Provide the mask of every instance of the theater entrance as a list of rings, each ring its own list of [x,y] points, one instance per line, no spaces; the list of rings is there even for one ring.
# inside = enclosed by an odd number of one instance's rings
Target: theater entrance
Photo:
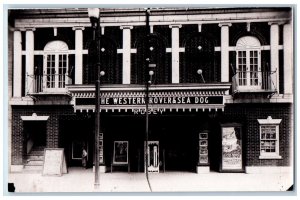
[[[199,129],[198,117],[195,115],[173,115],[169,114],[171,115],[159,116],[150,118],[150,124],[149,139],[159,141],[159,151],[160,167],[161,171],[186,171],[195,172],[198,160],[198,156],[197,137],[197,133]]]

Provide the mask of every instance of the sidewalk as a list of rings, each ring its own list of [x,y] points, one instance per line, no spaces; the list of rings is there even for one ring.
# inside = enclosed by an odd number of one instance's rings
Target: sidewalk
[[[286,191],[292,184],[292,176],[289,174],[255,174],[233,173],[222,173],[212,172],[208,174],[200,174],[184,172],[165,172],[167,173],[149,174],[149,179],[152,190],[152,192],[195,192],[238,191]],[[16,189],[15,192],[150,192],[150,190],[146,177],[144,173],[128,173],[124,172],[100,173],[100,188],[96,190],[94,188],[94,174],[91,169],[74,168],[70,168],[68,174],[64,174],[60,177],[50,176],[43,176],[37,173],[13,173],[8,175],[8,182],[14,183]]]

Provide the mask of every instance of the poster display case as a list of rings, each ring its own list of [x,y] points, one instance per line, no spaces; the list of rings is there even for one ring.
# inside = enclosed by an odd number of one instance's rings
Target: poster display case
[[[129,174],[130,170],[130,164],[128,156],[129,146],[128,141],[114,141],[113,146],[113,156],[111,164],[111,172],[113,171],[113,167],[116,166],[123,166],[127,167],[128,171]]]
[[[205,165],[203,166],[209,165],[208,150],[208,132],[202,132],[200,133],[199,134],[199,154],[198,165]]]
[[[222,142],[222,151],[221,158],[220,171],[223,172],[244,172],[242,145],[242,129],[240,124],[222,124],[221,126]]]
[[[128,164],[128,141],[114,141],[114,147],[113,160],[113,164]]]
[[[147,159],[148,163],[148,172],[153,173],[159,173],[159,141],[148,141],[148,146],[146,149],[146,141],[144,142],[145,146],[145,150],[146,152],[147,149],[147,153],[145,152],[145,157],[147,155],[148,157]],[[147,169],[146,165],[144,168],[146,173],[146,167]]]

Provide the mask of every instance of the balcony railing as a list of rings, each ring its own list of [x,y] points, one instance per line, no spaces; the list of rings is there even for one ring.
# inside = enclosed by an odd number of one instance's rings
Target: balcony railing
[[[26,93],[28,94],[47,93],[47,92],[52,93],[56,93],[67,92],[67,90],[66,85],[71,84],[72,84],[72,79],[67,73],[65,74],[57,74],[45,75],[47,74],[39,75],[27,75],[26,86]]]
[[[278,88],[276,88],[276,82],[277,80],[276,75],[277,71],[250,71],[244,72],[238,71],[232,78],[232,92],[233,94],[241,92],[276,92]]]

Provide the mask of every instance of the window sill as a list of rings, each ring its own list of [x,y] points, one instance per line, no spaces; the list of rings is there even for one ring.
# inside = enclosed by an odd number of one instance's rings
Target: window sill
[[[261,155],[260,154],[259,159],[282,159],[282,156],[278,155]]]

